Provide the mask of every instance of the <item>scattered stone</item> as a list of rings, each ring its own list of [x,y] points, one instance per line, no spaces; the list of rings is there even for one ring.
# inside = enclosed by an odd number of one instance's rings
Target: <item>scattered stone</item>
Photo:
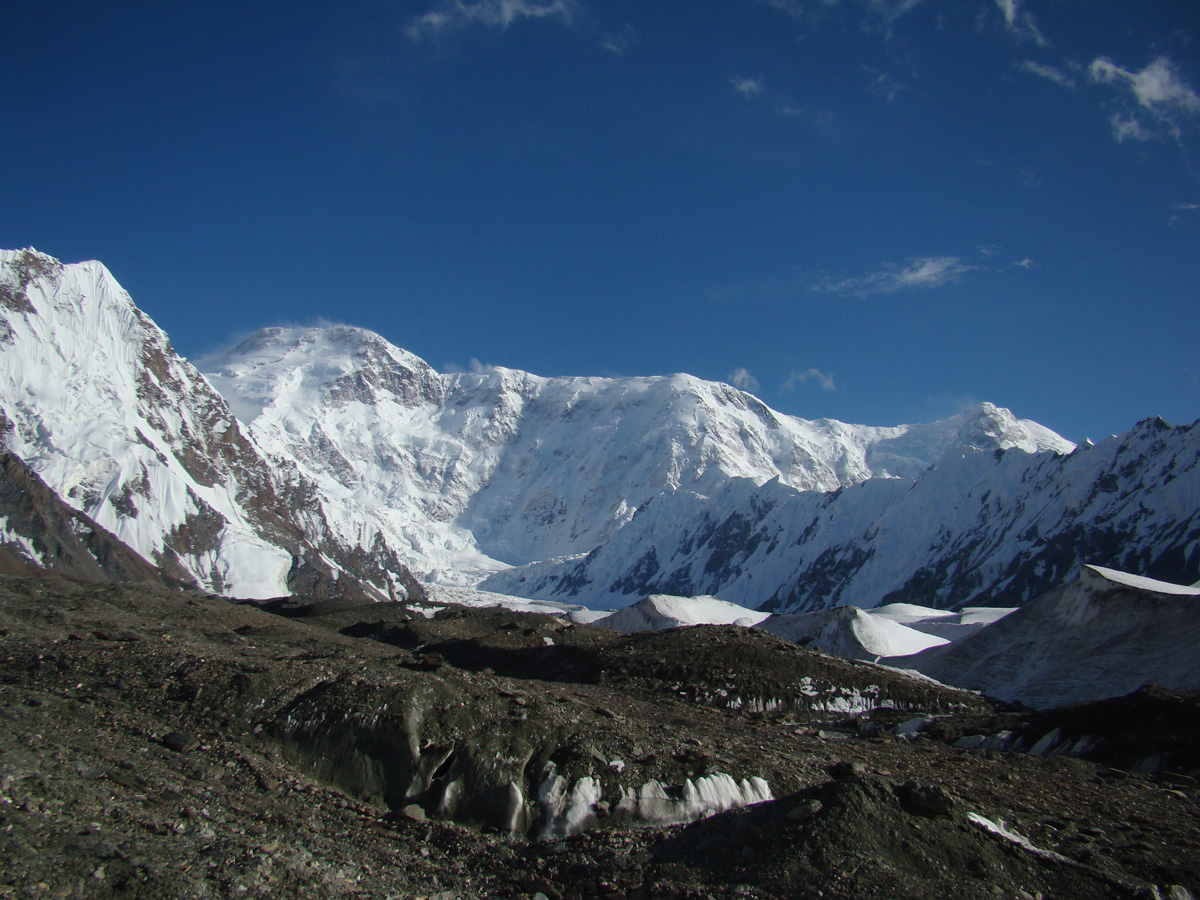
[[[434,671],[443,667],[446,662],[442,654],[431,652],[420,655],[420,665],[422,669],[429,671]]]
[[[724,900],[776,897],[981,898],[1080,900],[1190,900],[1200,869],[1193,788],[1154,776],[1109,778],[1098,763],[1121,766],[1159,747],[1077,761],[950,750],[958,735],[992,734],[1007,725],[1026,746],[1057,723],[1028,727],[1021,711],[960,712],[931,704],[877,712],[884,729],[925,709],[938,713],[921,742],[876,738],[836,744],[813,741],[811,728],[865,730],[864,720],[796,709],[759,716],[694,699],[742,670],[740,658],[703,668],[693,652],[707,633],[752,649],[757,638],[698,630],[660,637],[619,638],[645,650],[646,666],[622,674],[587,662],[613,638],[562,635],[556,654],[491,652],[477,636],[493,633],[475,612],[420,621],[422,646],[444,653],[449,669],[434,675],[381,641],[355,645],[339,630],[363,614],[327,606],[301,627],[282,619],[255,627],[255,657],[229,635],[262,612],[208,608],[202,623],[173,596],[161,599],[107,586],[102,619],[95,603],[50,607],[39,597],[27,615],[4,601],[0,616],[22,622],[18,638],[3,642],[0,688],[0,896],[170,897],[175,896],[445,898],[469,897]],[[641,829],[627,811],[635,792],[665,808],[712,788],[695,775],[708,766],[739,781],[759,774],[788,796],[687,824]],[[154,752],[145,736],[168,745],[154,721],[205,733],[202,753]],[[120,645],[86,639],[94,627],[114,632],[135,623],[146,636],[170,625],[174,641]],[[549,806],[559,802],[587,831],[542,839]],[[654,678],[658,666],[688,669],[689,700],[679,703]],[[789,678],[808,671],[784,668],[759,696],[785,697]],[[50,610],[53,640],[38,646],[27,635]],[[969,808],[989,817],[997,831],[972,828],[958,814]],[[1169,769],[1190,775],[1198,768],[1187,752],[1174,753]],[[529,703],[496,701],[501,687],[519,690]],[[46,698],[53,715],[23,705],[34,694]],[[810,655],[767,647],[789,665]],[[561,668],[525,674],[513,670],[548,661]],[[1181,695],[1179,722],[1200,700]],[[527,724],[509,719],[509,707],[529,709]],[[72,628],[86,638],[72,645],[61,638]],[[549,759],[564,784],[543,777]],[[483,675],[484,662],[503,671],[500,678]],[[1061,853],[1070,865],[1038,852]]]
[[[199,747],[200,743],[198,739],[189,733],[177,731],[168,733],[162,737],[161,741],[164,746],[173,751],[181,753],[187,753]]]
[[[796,822],[804,821],[819,813],[823,809],[823,805],[820,801],[813,799],[807,799],[801,801],[790,808],[786,814],[786,818],[791,821]]]
[[[868,772],[867,768],[861,761],[853,761],[841,760],[832,765],[829,769],[830,774],[837,780],[862,777]]]
[[[948,816],[952,814],[957,804],[956,798],[941,785],[927,786],[920,786],[913,782],[906,782],[898,791],[901,798],[912,810],[920,814],[930,816]]]
[[[848,740],[853,736],[847,732],[823,730],[817,730],[816,735],[819,739],[826,740]]]
[[[549,900],[562,900],[564,894],[547,880],[541,877],[528,875],[519,879],[519,884],[524,892],[536,895],[542,895]]]

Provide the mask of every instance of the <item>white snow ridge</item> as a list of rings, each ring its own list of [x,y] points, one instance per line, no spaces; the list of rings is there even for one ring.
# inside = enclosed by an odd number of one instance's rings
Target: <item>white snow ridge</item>
[[[655,594],[637,603],[594,621],[596,625],[627,633],[642,631],[657,631],[675,627],[705,624],[735,624],[749,627],[758,624],[768,617],[768,613],[743,607],[711,596],[686,598]]]

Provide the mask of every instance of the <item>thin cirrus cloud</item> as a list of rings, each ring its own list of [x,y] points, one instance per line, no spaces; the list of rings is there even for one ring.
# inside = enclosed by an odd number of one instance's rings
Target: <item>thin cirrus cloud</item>
[[[1038,27],[1032,15],[1021,10],[1021,0],[995,0],[1004,18],[1006,26],[1009,32],[1019,39],[1031,41],[1039,46],[1049,46],[1049,42],[1044,36]]]
[[[1178,225],[1184,215],[1190,215],[1200,209],[1200,203],[1188,202],[1180,202],[1171,205],[1172,212],[1167,221],[1170,226],[1174,227]]]
[[[506,29],[514,23],[524,19],[552,19],[570,25],[579,14],[579,4],[574,0],[478,0],[474,3],[463,0],[443,0],[437,7],[413,19],[406,29],[406,35],[412,40],[416,41],[475,26]]]
[[[1073,89],[1077,86],[1075,79],[1068,73],[1054,66],[1045,64],[1030,60],[1026,60],[1016,65],[1018,70],[1028,73],[1052,82],[1067,89]]]
[[[908,87],[894,79],[891,75],[865,66],[862,71],[871,76],[871,80],[868,89],[873,96],[889,103],[894,102],[897,98]]]
[[[602,47],[618,56],[624,55],[637,41],[637,33],[632,25],[626,24],[622,30],[614,34],[606,34],[601,43]]]
[[[967,273],[978,268],[963,262],[959,257],[929,257],[910,259],[904,266],[887,266],[882,270],[857,277],[837,280],[825,278],[813,285],[812,290],[824,293],[864,297],[872,295],[895,293],[899,291],[929,289],[956,283]]]
[[[1127,140],[1147,141],[1167,135],[1178,142],[1182,140],[1183,123],[1200,115],[1200,95],[1181,79],[1173,63],[1166,56],[1159,56],[1140,71],[1122,68],[1107,57],[1098,57],[1088,66],[1088,76],[1092,82],[1113,87],[1118,91],[1122,107],[1109,116],[1114,138],[1119,142]]]
[[[814,367],[803,371],[792,371],[781,387],[781,391],[792,391],[798,387],[812,382],[818,384],[822,390],[832,392],[837,390],[834,375],[822,372]]]

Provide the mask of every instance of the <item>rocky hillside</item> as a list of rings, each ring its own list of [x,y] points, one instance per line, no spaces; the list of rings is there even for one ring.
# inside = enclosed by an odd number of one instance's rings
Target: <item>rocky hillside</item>
[[[85,515],[65,504],[34,472],[12,453],[4,452],[0,457],[0,572],[11,575],[32,575],[44,573],[90,582],[138,583],[180,588],[195,587],[172,579]]]
[[[1050,707],[1120,696],[1148,684],[1180,689],[1200,688],[1200,674],[1196,666],[1196,647],[1200,645],[1200,586],[1181,586],[1088,565],[1079,579],[1039,597],[1000,620],[956,642],[893,662],[969,689],[982,691],[993,697],[1036,707]]]

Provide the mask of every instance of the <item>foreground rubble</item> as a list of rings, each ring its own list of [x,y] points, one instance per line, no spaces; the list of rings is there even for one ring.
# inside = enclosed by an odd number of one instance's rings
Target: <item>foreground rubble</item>
[[[965,737],[1007,731],[1018,736],[1061,729],[1059,746],[1113,721],[1082,709],[1030,713],[994,709],[979,697],[801,648],[771,635],[734,628],[699,628],[628,637],[547,617],[499,611],[451,612],[426,620],[398,606],[279,601],[262,609],[162,590],[0,578],[0,897],[548,897],[929,897],[1186,897],[1200,886],[1200,809],[1192,754],[1165,757],[1154,741],[1176,738],[1200,705],[1194,696],[1149,691],[1123,701],[1119,715],[1138,718],[1136,733],[1099,735],[1095,760],[956,746]]]

